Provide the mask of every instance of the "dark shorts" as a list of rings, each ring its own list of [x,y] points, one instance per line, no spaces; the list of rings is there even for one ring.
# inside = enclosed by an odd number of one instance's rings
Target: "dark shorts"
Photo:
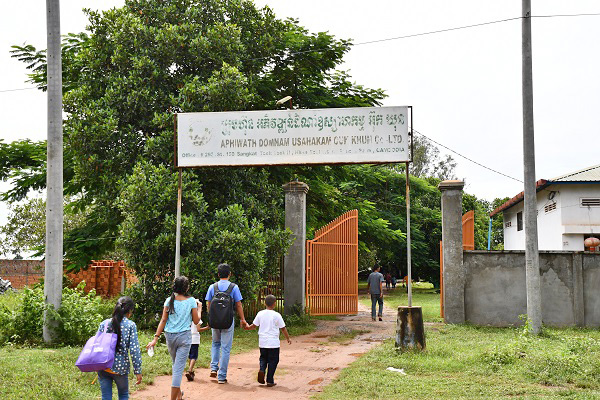
[[[197,360],[198,358],[198,353],[199,345],[197,344],[191,344],[191,345],[188,358],[191,360]]]

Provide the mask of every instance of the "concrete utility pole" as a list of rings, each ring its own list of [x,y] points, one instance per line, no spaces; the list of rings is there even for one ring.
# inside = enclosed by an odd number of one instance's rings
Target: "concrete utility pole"
[[[540,331],[542,321],[539,261],[537,219],[537,208],[536,189],[533,105],[532,61],[531,26],[531,0],[522,0],[522,74],[523,108],[523,145],[524,167],[524,216],[526,247],[526,276],[527,298],[527,311],[531,332],[537,335]]]
[[[59,0],[47,0],[47,73],[48,117],[47,158],[47,185],[46,230],[45,273],[44,293],[46,303],[53,305],[56,310],[61,306],[63,266],[63,148],[62,125],[62,74],[60,24],[60,11]],[[43,330],[43,337],[46,342],[52,342],[54,335],[53,328],[56,324],[45,315],[45,322]]]

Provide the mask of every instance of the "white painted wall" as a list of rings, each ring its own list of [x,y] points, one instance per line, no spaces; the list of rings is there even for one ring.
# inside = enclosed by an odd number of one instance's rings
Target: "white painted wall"
[[[540,250],[559,250],[584,251],[584,235],[595,233],[600,235],[600,207],[580,207],[581,197],[600,198],[600,184],[560,184],[552,185],[537,193],[538,227],[538,244]],[[517,213],[523,211],[523,201],[503,212],[504,228],[504,250],[525,250],[525,230],[517,231]],[[556,209],[546,213],[545,207],[555,202]],[[555,193],[553,198],[549,200],[549,195],[553,190]],[[506,223],[510,222],[509,228]]]

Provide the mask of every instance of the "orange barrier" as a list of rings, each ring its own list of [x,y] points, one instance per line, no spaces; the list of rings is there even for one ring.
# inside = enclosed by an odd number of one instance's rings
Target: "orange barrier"
[[[313,315],[325,315],[356,314],[358,310],[358,210],[350,210],[317,231],[313,240],[308,240],[306,244],[306,301],[309,312]]]

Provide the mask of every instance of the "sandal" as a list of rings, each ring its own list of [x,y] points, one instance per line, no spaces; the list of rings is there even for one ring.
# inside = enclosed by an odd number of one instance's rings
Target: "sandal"
[[[187,371],[185,375],[188,381],[194,381],[195,376],[195,372],[193,371]]]

